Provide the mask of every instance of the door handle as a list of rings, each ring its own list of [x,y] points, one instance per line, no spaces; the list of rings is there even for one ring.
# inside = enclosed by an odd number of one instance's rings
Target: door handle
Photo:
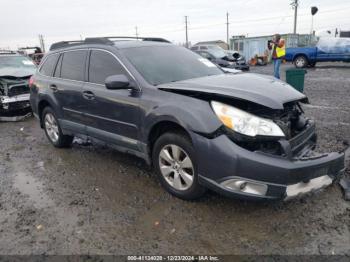
[[[93,92],[89,91],[83,91],[83,97],[88,100],[94,100],[95,98],[95,96]]]
[[[57,92],[58,91],[58,87],[54,84],[52,84],[48,87],[52,90],[54,91],[52,92]]]

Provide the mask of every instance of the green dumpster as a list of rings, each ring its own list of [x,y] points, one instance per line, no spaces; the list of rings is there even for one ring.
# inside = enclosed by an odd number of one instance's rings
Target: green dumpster
[[[303,92],[304,88],[304,84],[305,74],[308,72],[304,69],[298,69],[292,68],[287,70],[286,71],[286,82],[292,86],[297,90],[300,92]]]

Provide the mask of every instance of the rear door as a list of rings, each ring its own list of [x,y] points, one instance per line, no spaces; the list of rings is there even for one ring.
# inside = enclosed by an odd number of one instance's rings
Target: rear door
[[[64,118],[61,122],[62,127],[80,133],[85,134],[85,129],[82,112],[83,103],[83,99],[81,95],[83,83],[85,75],[85,66],[88,50],[74,50],[61,53],[54,72],[53,80],[50,86],[59,104],[62,108]]]
[[[139,98],[140,92],[137,92],[125,89],[119,90],[110,90],[105,87],[105,80],[108,76],[122,74],[126,75],[132,82],[132,78],[122,65],[115,55],[105,50],[94,49],[90,51],[88,69],[87,68],[88,78],[88,82],[84,83],[82,94],[84,101],[83,113],[85,114],[85,123],[87,127],[87,131],[89,135],[124,147],[128,147],[137,150],[138,131],[139,121]]]
[[[38,104],[44,95],[45,97],[46,95],[46,99],[49,99],[52,92],[48,87],[49,87],[53,79],[52,80],[52,75],[56,65],[59,54],[55,53],[57,54],[49,54],[45,59],[39,69],[38,73],[35,74],[35,88],[30,88],[31,95],[30,96],[30,101],[32,108],[35,112],[35,114],[38,114]],[[59,116],[62,112],[60,111],[58,112]],[[42,87],[40,91],[38,87]],[[54,107],[54,103],[52,103],[53,105]]]

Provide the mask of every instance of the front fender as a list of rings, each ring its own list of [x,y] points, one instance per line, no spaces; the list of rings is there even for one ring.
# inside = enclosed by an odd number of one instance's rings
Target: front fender
[[[154,108],[145,114],[144,123],[142,126],[144,127],[143,132],[143,140],[146,141],[148,137],[150,132],[155,125],[163,121],[168,121],[173,122],[178,124],[188,131],[192,132],[210,134],[217,130],[222,124],[213,111],[209,103],[210,102],[194,99],[189,104],[188,102],[183,105],[180,103],[176,105],[172,104],[164,104]]]

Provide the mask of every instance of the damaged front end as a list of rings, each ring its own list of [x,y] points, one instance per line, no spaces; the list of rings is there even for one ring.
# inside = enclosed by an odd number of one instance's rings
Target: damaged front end
[[[281,195],[277,198],[282,198],[286,200],[291,199],[304,194],[319,190],[333,183],[333,181],[339,179],[345,170],[344,161],[344,155],[342,152],[322,153],[315,151],[317,138],[315,124],[311,119],[306,118],[299,101],[286,103],[283,110],[273,110],[253,103],[236,101],[235,106],[245,110],[245,111],[275,123],[283,132],[284,136],[261,136],[259,135],[252,137],[238,133],[224,125],[221,128],[221,133],[225,135],[233,142],[240,147],[251,152],[250,164],[246,166],[248,162],[244,153],[239,157],[240,161],[240,165],[239,176],[244,174],[255,165],[256,171],[263,173],[255,177],[249,176],[250,181],[243,178],[223,179],[220,183],[220,185],[234,191],[240,191],[241,187],[235,186],[239,183],[249,185],[253,188],[249,193],[266,196],[272,196]],[[257,165],[260,161],[264,162]]]
[[[220,95],[201,92],[178,90],[171,91],[210,102],[215,113],[222,123],[221,127],[212,133],[208,134],[196,132],[196,139],[201,146],[207,143],[207,147],[197,151],[200,159],[200,182],[208,187],[225,195],[248,199],[281,199],[288,200],[312,192],[318,191],[330,185],[342,175],[345,169],[343,152],[321,153],[315,151],[317,139],[315,122],[305,116],[300,101],[307,101],[303,98],[285,103],[281,109],[274,109],[245,100]],[[237,129],[240,120],[234,119],[231,123],[228,117],[230,108],[237,109],[245,114],[262,119],[263,123],[270,123],[275,125],[275,131],[268,135],[271,131],[264,125],[265,134],[254,133],[251,129]],[[224,106],[223,110],[217,111],[213,102]],[[255,120],[251,120],[250,125],[258,124]]]
[[[0,121],[18,121],[23,119],[31,115],[31,109],[29,99],[29,82],[28,84],[29,76],[24,77],[6,76],[0,76]]]
[[[199,173],[199,182],[226,195],[248,199],[289,199],[324,188],[340,177],[345,169],[344,152],[320,153],[315,151],[317,138],[315,124],[312,120],[307,118],[304,113],[300,103],[308,103],[308,98],[285,83],[266,76],[254,74],[227,74],[194,79],[158,86],[161,90],[191,97],[205,101],[210,104],[213,114],[209,116],[213,121],[218,119],[217,128],[211,133],[204,133],[199,130],[193,130],[193,136],[197,146]]]
[[[256,116],[273,121],[283,132],[283,137],[273,136],[259,136],[251,137],[233,131],[225,127],[225,132],[230,139],[240,146],[253,152],[259,152],[284,157],[290,159],[308,157],[312,153],[316,146],[317,136],[314,121],[306,117],[305,116],[299,101],[286,103],[282,110],[274,110],[253,103],[237,101],[234,105]]]

